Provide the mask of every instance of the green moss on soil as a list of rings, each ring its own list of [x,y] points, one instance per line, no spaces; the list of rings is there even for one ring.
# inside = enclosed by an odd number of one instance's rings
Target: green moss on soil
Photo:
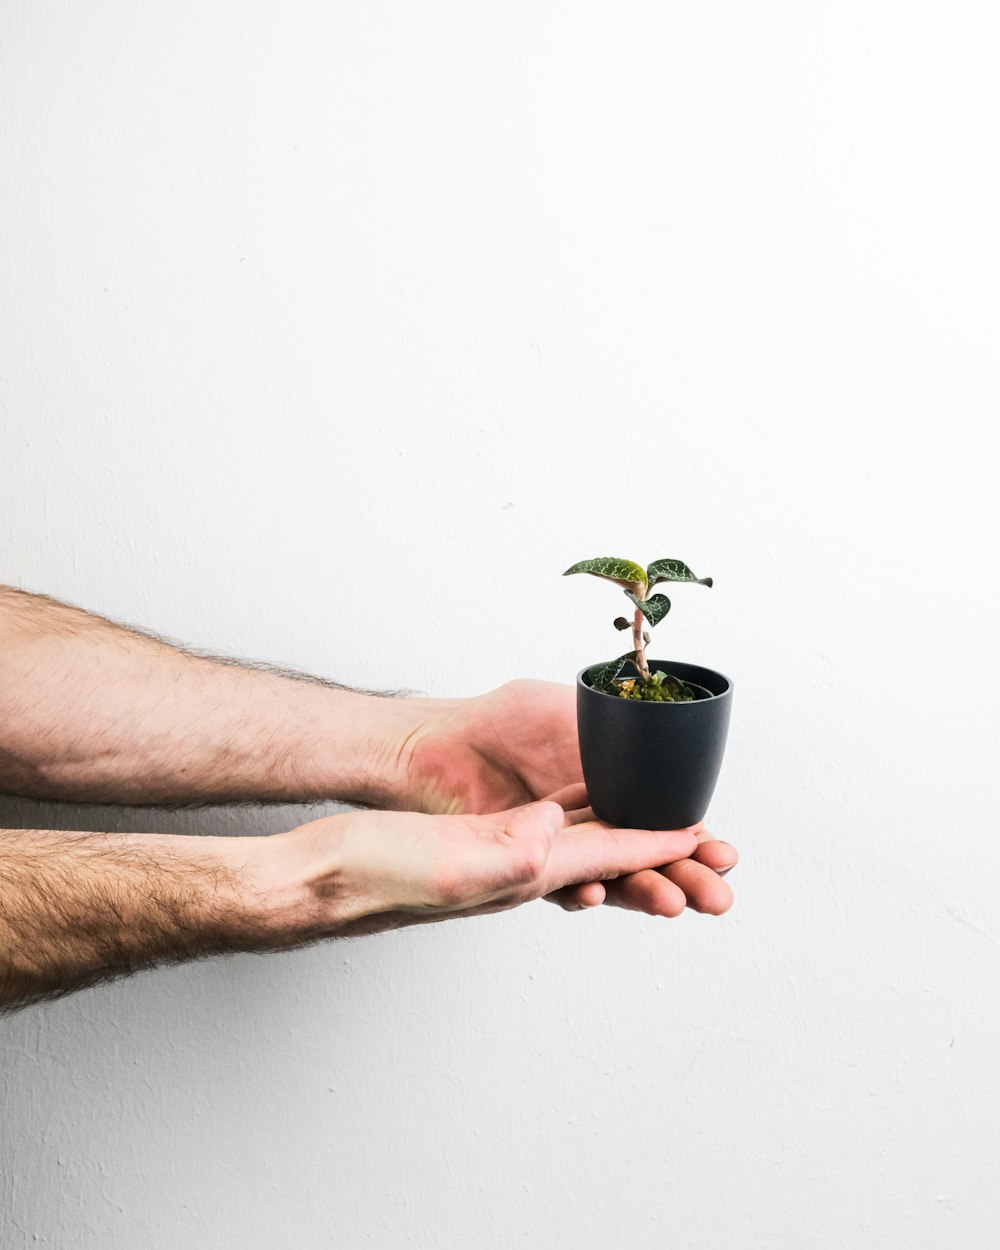
[[[658,670],[651,678],[650,683],[645,683],[638,678],[616,679],[613,684],[614,692],[618,697],[640,701],[679,702],[693,701],[696,697],[683,682]]]

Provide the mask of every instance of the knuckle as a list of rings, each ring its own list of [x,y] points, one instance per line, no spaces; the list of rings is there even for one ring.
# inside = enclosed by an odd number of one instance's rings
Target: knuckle
[[[539,880],[543,873],[548,859],[548,844],[546,839],[536,836],[525,841],[519,849],[515,867],[516,878],[520,885],[530,885]]]
[[[443,864],[433,875],[429,883],[429,900],[434,907],[445,910],[461,906],[466,901],[467,885],[463,875],[451,864]]]

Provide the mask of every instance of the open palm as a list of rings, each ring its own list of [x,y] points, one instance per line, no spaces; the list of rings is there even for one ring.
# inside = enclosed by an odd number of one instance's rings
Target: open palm
[[[574,687],[522,678],[481,696],[447,701],[414,732],[407,754],[407,785],[409,801],[421,811],[443,813],[489,813],[547,797],[561,803],[573,821],[592,821],[580,764]],[[736,850],[697,826],[698,848],[690,858],[657,870],[645,870],[611,881],[570,886],[548,897],[570,910],[593,906],[603,902],[656,915],[677,915],[688,905],[694,910],[719,914],[732,905],[732,892],[720,876],[736,863]]]

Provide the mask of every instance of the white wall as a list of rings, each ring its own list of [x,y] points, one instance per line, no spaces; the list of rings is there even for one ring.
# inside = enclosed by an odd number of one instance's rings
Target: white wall
[[[301,665],[355,683],[473,694],[522,674],[561,680],[610,651],[607,589],[559,579],[568,562],[597,553],[681,557],[717,579],[715,591],[679,593],[658,650],[718,666],[736,678],[734,729],[710,823],[742,850],[730,916],[662,922],[606,909],[576,917],[539,903],[515,914],[149,974],[2,1021],[3,1247],[62,1250],[658,1247],[977,1250],[995,1243],[999,1101],[995,681],[986,651],[995,634],[994,460],[982,441],[998,410],[997,20],[989,3],[656,3],[80,4],[9,0],[0,9],[0,577],[213,649]],[[245,832],[289,827],[313,811],[170,813],[64,809],[0,799],[0,823]]]

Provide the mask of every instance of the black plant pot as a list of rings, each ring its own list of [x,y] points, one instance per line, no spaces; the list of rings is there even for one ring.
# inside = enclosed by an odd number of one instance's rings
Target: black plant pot
[[[650,671],[661,669],[706,693],[694,701],[677,703],[629,700],[594,689],[588,679],[589,666],[577,675],[577,707],[581,761],[590,803],[597,817],[619,827],[653,829],[681,829],[703,820],[714,790],[723,759],[732,702],[732,682],[718,672],[692,664],[649,659]],[[637,676],[635,665],[629,660],[621,672],[624,677]]]

